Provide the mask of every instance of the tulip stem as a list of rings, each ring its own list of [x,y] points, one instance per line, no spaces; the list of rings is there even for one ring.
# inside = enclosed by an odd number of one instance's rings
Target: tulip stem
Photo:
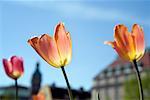
[[[61,67],[66,83],[68,88],[68,92],[70,100],[73,100],[73,97],[70,85],[65,71],[64,66]]]
[[[100,100],[100,95],[98,91],[98,100]]]
[[[15,79],[15,83],[16,91],[16,100],[18,100],[18,86],[17,79]]]
[[[142,85],[141,77],[140,76],[140,72],[139,72],[136,60],[133,60],[133,63],[135,67],[136,75],[138,82],[139,89],[140,95],[140,100],[144,100],[143,90]]]

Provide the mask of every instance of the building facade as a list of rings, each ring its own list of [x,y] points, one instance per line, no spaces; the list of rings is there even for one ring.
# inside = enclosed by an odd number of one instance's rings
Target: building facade
[[[92,95],[92,100],[97,100],[98,94],[99,92],[101,100],[124,100],[125,93],[124,89],[124,85],[126,81],[131,79],[131,76],[135,75],[134,68],[130,62],[125,61],[118,57],[118,58],[109,65],[102,71],[95,76],[93,80]],[[138,68],[140,71],[141,77],[142,77],[146,74],[147,70],[149,73],[150,69],[150,49],[148,49],[143,57],[138,63]],[[131,99],[134,100],[136,99]]]
[[[57,87],[53,84],[54,85],[49,86],[45,86],[41,88],[40,93],[43,93],[45,96],[46,100],[69,100],[69,97],[67,88]],[[73,95],[74,100],[90,100],[91,99],[91,95],[90,91],[86,91],[82,88],[78,89],[77,91],[77,89],[73,89],[71,90]]]
[[[14,85],[10,85],[12,86],[0,87],[0,100],[15,100],[16,99],[15,95],[16,91],[15,93],[16,89],[16,87]],[[19,90],[18,94],[19,96],[18,100],[29,100],[30,94],[30,89],[29,88],[24,86],[18,85],[18,90]]]

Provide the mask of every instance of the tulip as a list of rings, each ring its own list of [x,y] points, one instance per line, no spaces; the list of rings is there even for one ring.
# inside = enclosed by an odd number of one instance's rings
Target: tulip
[[[23,63],[23,59],[21,57],[13,56],[9,59],[11,60],[3,59],[3,64],[6,74],[11,78],[15,80],[16,92],[16,100],[18,99],[18,85],[17,80],[22,74],[23,76],[24,70]]]
[[[65,27],[63,23],[59,23],[56,27],[55,29],[54,36],[52,37],[47,34],[44,34],[38,37],[34,37],[28,40],[28,42],[35,50],[46,62],[54,67],[59,68],[61,68],[66,81],[68,88],[68,92],[71,99],[72,97],[71,89],[69,83],[69,82],[67,78],[67,76],[65,72],[64,67],[65,66],[71,61],[72,53],[72,43],[70,35],[70,33],[66,31]]]
[[[123,26],[125,25],[118,25],[115,27],[114,40],[113,42],[109,41],[105,42],[105,44],[111,45],[116,51],[119,55],[120,57],[124,59],[132,62],[134,60],[138,61],[139,60],[143,57],[145,49],[144,36],[144,34],[142,28],[140,28],[140,26],[136,24],[134,24],[132,30],[131,34],[130,31],[129,33],[127,27]]]
[[[134,64],[137,77],[139,85],[140,92],[141,98],[141,100],[144,100],[143,93],[142,85],[140,76],[139,71],[137,65],[137,61],[139,61],[143,56],[145,51],[145,47],[144,34],[143,30],[138,24],[134,24],[132,28],[132,31],[130,32],[128,32],[128,30],[126,26],[122,25],[117,25],[115,28],[114,39],[113,43],[112,41],[106,41],[105,44],[111,45],[116,51],[120,57],[128,61],[133,62],[133,64]]]
[[[66,32],[65,28],[63,24],[64,23],[59,23],[56,27],[54,37],[49,36],[48,34],[44,34],[38,37],[34,37],[34,38],[28,40],[28,42],[42,58],[49,64],[57,68],[59,68],[66,65],[71,61],[72,51],[72,45],[71,41],[70,34],[69,32]]]
[[[10,60],[4,59],[3,58],[3,63],[5,71],[8,76],[13,79],[17,79],[22,75],[24,71],[23,64],[23,59],[21,58],[22,57],[12,56]]]

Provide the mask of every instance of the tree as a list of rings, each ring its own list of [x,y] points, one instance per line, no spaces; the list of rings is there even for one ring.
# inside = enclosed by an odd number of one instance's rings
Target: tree
[[[125,81],[124,86],[124,92],[125,96],[124,94],[124,100],[139,100],[140,94],[139,93],[138,86],[138,82],[136,78],[135,73],[134,75],[130,77],[130,79]],[[150,100],[150,70],[146,70],[148,71],[144,71],[141,76],[142,76],[142,83],[144,94],[144,99],[146,100]]]

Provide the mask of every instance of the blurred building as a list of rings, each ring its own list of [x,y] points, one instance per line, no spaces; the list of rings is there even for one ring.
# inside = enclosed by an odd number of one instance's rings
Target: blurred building
[[[69,97],[67,88],[57,87],[56,87],[54,83],[53,85],[49,86],[42,87],[40,91],[41,92],[44,94],[45,94],[46,100],[69,100]],[[78,90],[72,89],[72,93],[74,98],[76,99],[74,100],[90,100],[91,98],[91,93],[89,91],[85,91],[83,90],[85,89],[81,88]]]
[[[15,95],[16,91],[15,93],[16,89],[14,85],[10,85],[12,86],[0,87],[0,100],[15,100]],[[30,89],[29,88],[24,86],[18,85],[18,89],[19,93],[18,91],[19,99],[20,100],[28,100],[30,96]]]
[[[102,71],[96,75],[93,81],[92,94],[92,100],[97,100],[98,94],[99,92],[101,100],[123,100],[124,96],[124,83],[132,77],[135,73],[131,63],[123,60],[119,57],[109,65]],[[147,49],[145,54],[141,60],[139,61],[138,62],[138,67],[140,71],[141,75],[141,77],[145,75],[147,71],[150,71],[150,49]]]
[[[36,95],[39,92],[43,92],[46,98],[46,100],[69,100],[67,88],[56,87],[56,85],[54,84],[50,85],[52,86],[47,86],[41,87],[42,76],[42,72],[41,74],[39,67],[40,65],[37,61],[35,70],[31,78],[31,87],[29,87],[23,86],[19,84],[18,86],[19,94],[18,92],[19,98],[19,100],[31,100],[32,96],[32,95]],[[0,100],[15,100],[15,96],[16,90],[15,85],[10,85],[12,86],[0,87]],[[73,95],[76,99],[77,100],[90,100],[91,96],[89,91],[86,91],[82,88],[78,90],[73,89],[73,91],[72,89]]]
[[[41,84],[41,72],[39,70],[39,64],[37,61],[36,66],[36,68],[32,76],[31,83],[31,87],[21,86],[23,85],[18,84],[18,92],[19,100],[30,100],[32,96],[32,95],[37,94],[40,88]],[[0,87],[0,100],[15,100],[15,96],[16,90],[15,85],[10,85],[12,86]]]

